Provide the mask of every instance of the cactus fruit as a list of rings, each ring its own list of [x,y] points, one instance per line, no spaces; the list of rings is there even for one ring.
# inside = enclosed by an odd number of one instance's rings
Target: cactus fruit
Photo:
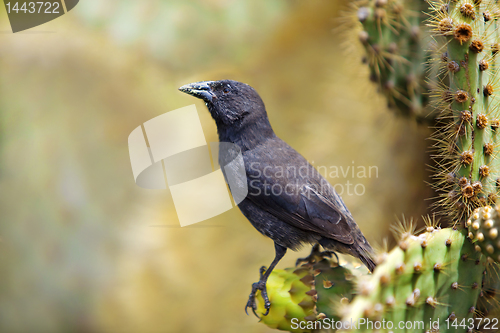
[[[500,171],[500,165],[497,158],[499,145],[500,109],[500,95],[498,91],[500,87],[500,6],[496,0],[475,1],[471,0],[449,1],[435,0],[430,2],[429,25],[436,40],[440,46],[442,70],[447,76],[434,91],[436,109],[440,111],[439,125],[434,135],[437,152],[434,157],[436,164],[436,181],[433,186],[441,195],[441,199],[437,204],[451,220],[462,221],[470,215],[474,209],[497,202]]]
[[[428,98],[427,93],[427,84],[425,78],[427,67],[426,63],[428,56],[425,44],[424,32],[421,28],[421,13],[423,1],[379,0],[362,0],[355,3],[357,19],[362,27],[358,37],[364,48],[366,53],[363,61],[368,63],[371,80],[378,83],[380,91],[387,97],[389,107],[398,110],[403,114],[421,120],[433,120],[426,107]]]
[[[480,251],[488,257],[490,261],[500,262],[500,218],[499,213],[500,209],[497,205],[494,209],[490,205],[482,208],[477,208],[466,222],[469,233],[469,238],[473,240],[477,251]]]
[[[257,308],[256,312],[260,315],[262,322],[272,328],[294,332],[297,330],[292,329],[291,319],[296,318],[301,321],[315,321],[316,317],[314,309],[315,305],[314,296],[317,292],[312,288],[314,279],[309,269],[305,268],[288,268],[286,269],[274,269],[268,279],[267,284],[267,290],[271,306],[268,315],[262,316],[266,311],[264,305],[264,301],[259,291],[256,296],[257,304]],[[303,332],[301,330],[296,332]]]
[[[466,332],[467,328],[451,326],[456,318],[459,324],[463,319],[467,321],[474,318],[476,305],[486,264],[484,257],[474,249],[474,245],[467,239],[464,231],[459,231],[448,228],[442,229],[429,226],[428,231],[418,236],[408,235],[402,238],[398,246],[389,253],[381,256],[375,272],[360,281],[358,286],[359,294],[345,310],[342,322],[352,322],[361,319],[373,321],[375,327],[385,321],[387,331],[392,331],[390,325],[394,325],[395,330],[401,332],[406,330],[398,330],[400,323],[422,323],[418,329],[414,325],[410,330],[407,325],[406,332],[426,331],[451,332]],[[375,332],[375,328],[364,325],[356,327],[358,332]],[[433,326],[439,320],[439,327]]]

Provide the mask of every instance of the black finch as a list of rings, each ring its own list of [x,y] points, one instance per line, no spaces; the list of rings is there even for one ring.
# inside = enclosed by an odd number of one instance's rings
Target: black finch
[[[296,250],[304,243],[319,244],[329,250],[352,255],[361,260],[372,272],[376,266],[372,258],[373,250],[361,232],[341,198],[330,184],[308,163],[306,159],[275,134],[270,124],[264,104],[258,93],[247,84],[230,80],[197,82],[183,86],[178,90],[204,100],[212,117],[216,123],[220,142],[229,142],[237,145],[241,150],[244,162],[249,192],[243,201],[238,204],[241,211],[257,230],[274,241],[276,254],[273,261],[267,270],[261,270],[261,279],[252,285],[252,290],[245,308],[256,309],[255,294],[257,290],[261,291],[268,314],[271,304],[266,293],[266,281],[272,270],[289,249]]]

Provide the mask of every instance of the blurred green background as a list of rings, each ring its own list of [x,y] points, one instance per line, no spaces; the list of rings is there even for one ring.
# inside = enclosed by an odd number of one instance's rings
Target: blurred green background
[[[355,40],[350,38],[348,24],[339,18],[347,2],[327,0],[147,0],[84,0],[67,15],[25,32],[12,34],[4,7],[0,5],[0,277],[0,332],[271,332],[253,316],[245,316],[244,308],[252,283],[257,280],[260,265],[269,265],[274,256],[273,242],[258,233],[237,209],[189,227],[180,228],[168,190],[143,190],[134,184],[128,153],[127,140],[129,133],[143,122],[177,108],[196,103],[207,141],[217,141],[216,128],[203,103],[176,90],[181,85],[195,81],[230,78],[254,85],[266,103],[270,119],[277,134],[318,166],[377,166],[379,177],[329,179],[333,183],[363,184],[366,193],[342,197],[365,235],[374,245],[382,243],[396,217],[418,218],[427,211],[424,199],[432,195],[426,187],[425,153],[427,131],[391,114],[370,82]],[[290,266],[310,249],[304,248],[299,254],[290,251],[278,267]]]

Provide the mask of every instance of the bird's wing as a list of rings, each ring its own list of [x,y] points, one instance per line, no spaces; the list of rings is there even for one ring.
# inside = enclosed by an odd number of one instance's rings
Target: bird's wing
[[[304,183],[298,184],[292,194],[273,194],[270,185],[266,194],[262,191],[259,195],[250,194],[246,197],[256,205],[274,216],[287,223],[300,229],[312,231],[324,236],[346,244],[353,244],[354,240],[351,234],[351,229],[348,223],[345,211],[349,214],[342,201],[325,179],[321,179],[327,184],[327,190],[318,186],[320,182],[318,179],[309,179]],[[266,185],[259,184],[264,191]]]

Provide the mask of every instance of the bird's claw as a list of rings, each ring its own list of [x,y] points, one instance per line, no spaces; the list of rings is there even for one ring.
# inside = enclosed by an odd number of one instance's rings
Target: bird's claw
[[[248,311],[246,310],[250,307],[252,310],[255,316],[257,316],[260,320],[260,318],[255,311],[257,307],[256,308],[256,304],[254,296],[250,295],[246,305],[245,308],[245,312],[248,316]]]
[[[257,306],[255,298],[257,290],[261,290],[261,295],[264,300],[264,305],[266,312],[262,315],[266,317],[269,313],[271,304],[268,297],[265,281],[259,280],[261,281],[256,282],[252,284],[252,290],[249,296],[249,298],[245,307],[245,311],[248,316],[247,308],[251,308],[255,316],[260,319],[260,316],[256,312]],[[261,278],[265,270],[264,265],[261,269]]]

